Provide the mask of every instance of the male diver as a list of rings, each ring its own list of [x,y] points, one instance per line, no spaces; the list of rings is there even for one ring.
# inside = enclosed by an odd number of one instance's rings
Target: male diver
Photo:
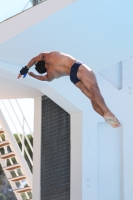
[[[55,52],[46,52],[42,53],[35,57],[31,59],[29,63],[25,67],[21,69],[19,75],[18,73],[18,78],[20,78],[23,74],[23,77],[25,77],[27,73],[36,79],[43,81],[51,81],[56,78],[58,78],[62,76],[70,76],[70,78],[71,82],[83,92],[91,101],[93,107],[95,111],[99,114],[104,117],[105,121],[109,123],[111,126],[115,128],[121,126],[120,122],[118,120],[115,116],[109,109],[106,105],[104,100],[100,92],[95,75],[91,69],[87,66],[68,54],[63,53],[54,51]],[[33,73],[27,71],[35,64],[36,65],[36,69],[40,74],[47,73],[44,75],[37,75]]]

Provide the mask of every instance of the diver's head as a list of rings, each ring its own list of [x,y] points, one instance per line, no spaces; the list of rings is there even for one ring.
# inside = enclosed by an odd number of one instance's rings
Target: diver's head
[[[36,71],[40,74],[46,73],[47,71],[47,69],[45,67],[45,62],[42,60],[35,63],[36,68],[35,66]]]

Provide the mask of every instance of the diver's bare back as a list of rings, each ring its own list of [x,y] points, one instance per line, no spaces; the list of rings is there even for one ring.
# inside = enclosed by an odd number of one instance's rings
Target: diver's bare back
[[[45,62],[45,64],[47,71],[48,76],[52,78],[52,79],[61,77],[62,76],[70,75],[70,71],[71,67],[76,61],[77,60],[73,57],[67,54],[62,53],[58,52],[54,51],[56,52],[52,52],[44,53],[44,57],[43,58]]]

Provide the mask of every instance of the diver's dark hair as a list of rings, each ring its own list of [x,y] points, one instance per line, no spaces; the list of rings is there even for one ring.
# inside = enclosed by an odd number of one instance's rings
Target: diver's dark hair
[[[47,71],[47,69],[45,67],[45,62],[42,60],[35,63],[36,68],[35,66],[36,71],[40,74],[46,73]]]

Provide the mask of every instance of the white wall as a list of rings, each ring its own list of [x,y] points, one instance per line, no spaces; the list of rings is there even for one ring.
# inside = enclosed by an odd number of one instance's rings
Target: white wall
[[[133,81],[132,77],[133,71],[133,59],[132,57],[113,66],[111,72],[109,67],[96,74],[99,86],[106,102],[111,111],[115,114],[122,124],[122,127],[117,129],[112,128],[111,126],[104,122],[104,119],[95,112],[92,107],[89,99],[77,88],[71,83],[69,77],[64,77],[55,80],[49,83],[40,82],[36,80],[29,78],[18,80],[13,78],[13,76],[8,74],[8,79],[12,81],[19,82],[23,85],[32,87],[41,92],[39,96],[45,94],[68,112],[73,113],[79,110],[82,114],[82,179],[82,200],[104,200],[103,198],[111,200],[133,200],[133,180],[132,176],[133,170],[133,156],[132,152],[133,140],[133,125],[132,121],[133,117],[133,93],[132,89]],[[4,78],[7,75],[3,73]],[[77,139],[75,136],[75,141],[79,141]],[[30,90],[26,86],[25,89]],[[76,188],[76,181],[75,186]]]
[[[45,88],[40,89],[45,92],[43,93],[48,95],[50,94],[54,97],[54,101],[65,110],[70,114],[70,150],[71,148],[70,155],[70,169],[71,167],[70,174],[70,199],[72,200],[76,199],[77,200],[81,200],[82,198],[82,114],[81,110],[80,110],[68,101],[62,96],[51,88],[47,86],[47,89]],[[39,199],[40,200],[41,190],[41,189],[44,190],[40,187],[41,181],[41,147],[41,135],[41,110],[42,98],[38,97],[35,100],[35,110],[34,117],[35,121],[34,128],[34,141],[36,141],[34,144],[34,160],[33,166],[34,164],[33,171],[33,200]]]
[[[17,74],[14,74],[4,70],[0,69],[0,99],[4,99],[19,98],[35,98],[36,96],[40,96],[42,93],[36,89],[37,88],[32,87],[32,82],[31,85],[24,85],[23,82],[26,81],[22,79],[20,82],[17,78]],[[28,84],[30,84],[30,81],[28,81]]]
[[[133,81],[132,77],[133,65],[133,58],[131,58],[120,62],[122,63],[112,66],[112,71],[108,68],[97,74],[98,83],[104,98],[108,106],[121,122],[122,127],[115,129],[105,122],[103,118],[96,113],[92,108],[91,104],[88,98],[83,95],[79,89],[78,89],[70,82],[69,77],[64,77],[49,83],[48,82],[49,87],[42,88],[41,91],[47,95],[58,104],[62,107],[66,107],[59,101],[58,93],[75,106],[81,110],[83,114],[82,141],[83,148],[82,149],[82,195],[82,199],[85,200],[91,199],[92,200],[102,200],[106,199],[113,200],[133,200],[133,194],[132,190],[133,184],[133,180],[132,176],[133,170],[133,157],[132,153],[133,139],[133,125],[132,120],[133,116],[133,110],[132,87]],[[53,92],[53,89],[58,92],[56,96]],[[50,90],[50,87],[54,88]]]

